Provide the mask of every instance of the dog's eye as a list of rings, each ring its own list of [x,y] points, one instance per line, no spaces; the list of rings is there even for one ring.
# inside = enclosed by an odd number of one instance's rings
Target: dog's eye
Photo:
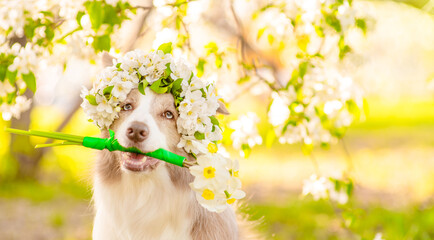
[[[125,104],[122,108],[122,110],[127,111],[134,109],[132,108],[134,107],[130,104]]]
[[[164,112],[163,116],[167,118],[168,119],[173,119],[174,116],[172,112],[171,111],[167,111],[165,112]]]

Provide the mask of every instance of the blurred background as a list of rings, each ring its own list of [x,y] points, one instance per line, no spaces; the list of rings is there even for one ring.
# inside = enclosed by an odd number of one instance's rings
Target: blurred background
[[[358,206],[353,215],[360,219],[354,227],[358,233],[372,240],[377,233],[382,233],[384,239],[434,239],[434,16],[434,1],[356,1],[375,21],[368,36],[351,39],[353,45],[359,54],[354,60],[358,66],[352,70],[352,76],[364,91],[368,106],[366,119],[353,125],[342,140],[326,149],[315,148],[312,155],[317,163],[320,175],[333,176],[338,175],[352,163],[356,187],[349,206]],[[91,239],[92,220],[93,216],[91,201],[91,169],[95,152],[88,149],[68,146],[42,150],[22,149],[46,141],[39,138],[12,137],[0,130],[0,239]],[[303,183],[316,170],[311,157],[303,154],[299,145],[283,145],[275,142],[269,149],[265,146],[254,146],[248,159],[240,158],[237,150],[227,147],[229,153],[241,161],[241,176],[247,197],[241,208],[253,220],[258,220],[258,230],[270,239],[355,239],[342,225],[342,216],[333,204],[325,200],[314,201],[311,197],[301,195]],[[43,71],[46,80],[40,80],[32,109],[18,120],[10,122],[0,120],[0,129],[13,125],[18,128],[29,125],[31,129],[48,130],[57,130],[80,135],[98,135],[99,129],[87,121],[77,99],[82,84],[87,85],[97,70],[77,59],[71,59],[67,68],[48,68]],[[249,111],[257,113],[260,119],[267,119],[266,105],[260,95],[255,94],[259,87],[246,89],[247,93],[237,98],[228,106],[232,118]],[[153,41],[145,38],[134,44],[136,48],[150,49]],[[259,124],[259,133],[264,136],[268,126]],[[213,38],[220,33],[208,33]],[[138,23],[133,20],[129,24],[133,26]],[[221,42],[230,37],[223,35]]]

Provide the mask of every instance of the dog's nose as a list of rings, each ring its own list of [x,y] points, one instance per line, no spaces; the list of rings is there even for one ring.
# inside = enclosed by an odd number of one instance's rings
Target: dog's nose
[[[135,142],[141,142],[145,140],[148,136],[149,134],[149,130],[148,126],[144,123],[138,122],[132,122],[129,128],[127,128],[126,134],[129,139]]]

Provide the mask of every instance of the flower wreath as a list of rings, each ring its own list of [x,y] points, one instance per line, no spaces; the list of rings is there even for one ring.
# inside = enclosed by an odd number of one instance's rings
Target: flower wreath
[[[222,139],[222,131],[215,116],[219,105],[218,100],[213,83],[204,82],[193,73],[193,68],[188,65],[185,59],[174,59],[171,54],[171,43],[164,43],[157,50],[149,53],[139,50],[130,51],[120,58],[113,61],[114,65],[110,67],[106,67],[98,77],[96,82],[91,90],[83,89],[81,96],[83,100],[82,107],[89,118],[93,122],[101,129],[108,128],[118,116],[120,103],[124,101],[131,90],[137,88],[143,95],[147,86],[157,94],[171,93],[175,100],[175,107],[180,112],[177,121],[177,130],[182,135],[178,147],[193,155],[196,159],[195,163],[189,167],[191,173],[196,178],[190,185],[195,192],[198,202],[207,209],[214,212],[224,211],[228,205],[245,196],[244,192],[240,190],[241,182],[238,177],[238,161],[226,158],[217,152],[217,142]]]

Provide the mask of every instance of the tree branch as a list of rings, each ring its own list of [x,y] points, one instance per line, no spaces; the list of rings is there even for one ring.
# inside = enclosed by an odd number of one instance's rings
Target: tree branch
[[[273,76],[278,87],[273,86],[273,84],[269,83],[266,79],[258,74],[258,70],[256,64],[252,61],[251,63],[254,69],[254,73],[259,79],[264,81],[272,90],[276,91],[280,88],[284,87],[282,83],[279,80],[277,76],[277,71],[278,67],[273,62],[269,60],[261,53],[252,46],[248,41],[244,35],[244,28],[242,23],[235,10],[233,4],[232,0],[230,2],[230,9],[236,24],[238,30],[229,31],[239,39],[241,44],[241,55],[243,62],[247,62],[247,52],[252,53],[259,59],[265,62],[269,66],[270,66],[272,70]],[[230,29],[229,27],[224,29]]]

